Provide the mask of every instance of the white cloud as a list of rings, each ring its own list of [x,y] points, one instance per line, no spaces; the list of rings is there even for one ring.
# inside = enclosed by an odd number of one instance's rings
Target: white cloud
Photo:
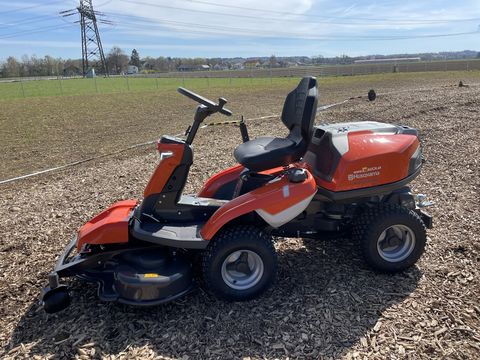
[[[380,0],[365,2],[354,0],[236,0],[94,0],[95,8],[107,14],[108,19],[117,22],[115,28],[100,24],[103,43],[107,51],[114,44],[126,49],[136,47],[144,50],[144,54],[160,55],[205,56],[256,56],[274,53],[278,55],[312,55],[320,53],[324,55],[380,53],[455,49],[459,47],[474,49],[478,47],[475,36],[427,40],[423,39],[407,41],[319,41],[318,36],[332,37],[401,35],[408,34],[437,34],[457,32],[475,31],[480,22],[461,22],[437,23],[438,20],[457,18],[480,18],[480,0],[464,0],[458,3],[447,0],[426,1],[410,0]],[[59,54],[74,53],[73,49],[79,48],[78,24],[72,30],[54,31],[35,36],[28,35],[0,40],[4,50],[0,52],[2,56],[8,55],[13,48],[19,53],[26,52],[47,53],[51,51]],[[36,7],[24,12],[15,12],[15,16],[0,15],[0,23],[14,23],[19,19],[40,15],[50,15],[53,21],[63,25],[58,16],[59,11],[75,7],[79,0],[68,0],[60,3]],[[24,3],[0,0],[5,10],[41,4],[41,0],[30,0]],[[41,25],[28,23],[10,30],[19,31]],[[384,19],[384,21],[367,21],[353,20],[360,18]],[[265,13],[247,9],[266,9]],[[152,6],[132,3],[136,2],[158,5]],[[208,2],[225,6],[209,5]],[[305,40],[312,36],[317,39]]]
[[[414,31],[423,31],[427,33],[452,32],[453,27],[464,29],[471,28],[473,32],[478,24],[455,22],[447,24],[437,22],[446,19],[472,17],[480,12],[480,1],[470,1],[468,7],[461,7],[456,4],[441,1],[436,5],[431,3],[408,0],[402,2],[394,1],[380,1],[363,4],[346,0],[342,1],[326,0],[319,1],[307,0],[286,0],[282,1],[266,0],[261,2],[250,0],[240,2],[231,0],[170,1],[136,0],[120,0],[105,4],[102,11],[124,14],[125,17],[117,17],[118,31],[124,34],[159,37],[172,36],[183,38],[204,38],[233,36],[242,38],[279,37],[294,37],[299,33],[301,38],[324,36],[359,36],[367,34],[381,35],[386,31],[401,34]],[[354,18],[365,18],[384,19],[384,21],[361,21]],[[248,10],[249,9],[272,9],[271,13]],[[334,19],[321,18],[321,15],[336,17]],[[209,2],[223,5],[221,6],[208,5]],[[286,12],[290,15],[280,15]],[[297,14],[307,15],[302,17]]]
[[[101,10],[107,13],[121,13],[127,17],[117,17],[113,15],[120,31],[137,35],[164,36],[168,34],[176,36],[191,38],[205,37],[209,38],[214,36],[223,37],[235,35],[252,38],[291,33],[311,33],[318,34],[320,30],[318,25],[302,22],[302,18],[290,13],[305,14],[310,10],[313,4],[313,0],[286,0],[282,1],[266,0],[261,2],[250,0],[240,2],[229,0],[221,2],[217,0],[207,0],[210,2],[224,5],[227,7],[210,5],[196,2],[173,0],[168,2],[164,1],[155,2],[151,0],[133,0],[133,2],[121,1],[105,5]],[[258,9],[267,9],[266,12],[244,10],[247,8]],[[267,13],[269,8],[285,15]],[[145,21],[134,16],[146,18]],[[241,7],[245,9],[239,9],[234,7]],[[151,4],[156,6],[144,5]]]

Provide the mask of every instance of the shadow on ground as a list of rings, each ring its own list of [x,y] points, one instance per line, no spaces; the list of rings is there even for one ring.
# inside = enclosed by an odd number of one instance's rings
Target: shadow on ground
[[[54,354],[58,357],[69,358],[78,354],[90,357],[113,355],[135,356],[135,349],[142,348],[142,355],[149,350],[154,356],[202,358],[238,358],[243,356],[268,357],[320,358],[324,356],[342,356],[373,327],[384,310],[400,302],[416,288],[422,273],[415,267],[405,273],[394,275],[376,274],[365,267],[353,245],[346,239],[324,240],[285,240],[288,244],[279,243],[279,272],[276,286],[260,299],[244,303],[225,303],[217,300],[200,290],[177,302],[153,308],[137,308],[100,302],[96,297],[94,287],[77,282],[73,285],[73,302],[69,309],[54,315],[46,315],[37,303],[33,303],[18,323],[6,352],[24,343],[28,356]]]

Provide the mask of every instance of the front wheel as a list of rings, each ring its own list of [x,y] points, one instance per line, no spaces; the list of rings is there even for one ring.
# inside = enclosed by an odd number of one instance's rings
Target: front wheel
[[[253,226],[241,225],[222,230],[212,241],[202,259],[202,274],[205,287],[218,298],[230,301],[244,301],[258,297],[271,286],[275,279],[277,267],[277,259],[272,238],[260,229]]]
[[[387,204],[382,204],[375,207],[365,209],[356,220],[353,230],[354,239],[360,247],[363,256],[366,262],[373,268],[380,271],[389,272],[396,272],[404,270],[413,265],[420,257],[423,254],[426,242],[426,231],[424,223],[416,212],[397,205]]]

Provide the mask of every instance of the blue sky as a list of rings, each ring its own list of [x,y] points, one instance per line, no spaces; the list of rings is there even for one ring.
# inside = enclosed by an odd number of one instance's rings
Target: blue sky
[[[480,50],[480,0],[402,1],[300,0],[248,0],[244,1],[224,0],[93,0],[96,9],[105,13],[115,25],[100,25],[100,30],[106,53],[114,45],[120,46],[128,53],[136,47],[142,56],[225,57],[245,57],[266,56],[313,55],[334,56],[344,54],[355,55],[474,50]],[[6,1],[0,0],[0,60],[12,55],[20,58],[24,54],[43,56],[47,54],[65,58],[81,58],[79,25],[74,23],[78,16],[63,19],[58,15],[59,11],[75,8],[79,2],[72,0],[55,1],[51,0]],[[451,34],[464,34],[456,36],[442,36]]]

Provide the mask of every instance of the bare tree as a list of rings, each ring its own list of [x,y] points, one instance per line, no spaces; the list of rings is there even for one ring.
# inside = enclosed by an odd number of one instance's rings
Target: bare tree
[[[8,57],[4,65],[4,71],[3,71],[6,77],[15,77],[20,76],[20,65],[16,58],[11,56],[9,57]]]
[[[271,55],[269,59],[269,67],[272,68],[276,67],[278,63],[277,60],[276,56],[275,55]]]
[[[125,54],[121,48],[114,46],[110,51],[107,56],[106,60],[111,73],[116,74],[120,74],[124,72],[127,68],[129,61],[129,57]]]

